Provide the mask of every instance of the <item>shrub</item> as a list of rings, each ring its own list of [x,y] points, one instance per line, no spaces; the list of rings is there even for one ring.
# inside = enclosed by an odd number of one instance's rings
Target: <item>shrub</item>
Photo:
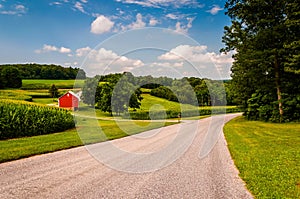
[[[71,112],[67,110],[59,108],[33,104],[32,103],[13,100],[0,100],[0,139],[6,139],[39,135],[46,134],[63,131],[74,127],[75,125]]]
[[[153,120],[160,119],[164,119],[177,118],[180,111],[176,110],[169,110],[163,111],[165,110],[161,110],[157,111],[150,111],[152,112],[146,111],[133,111],[127,112],[123,114],[123,118],[137,120],[148,120],[152,119]],[[204,107],[206,108],[192,109],[182,110],[181,114],[183,118],[186,117],[190,117],[202,115],[221,114],[230,113],[234,113],[241,112],[240,108],[236,107]]]

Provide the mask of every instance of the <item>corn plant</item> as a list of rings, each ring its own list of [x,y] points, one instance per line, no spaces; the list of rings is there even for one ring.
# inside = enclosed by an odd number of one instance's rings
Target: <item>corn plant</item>
[[[39,135],[46,134],[63,131],[67,129],[73,128],[75,126],[74,122],[73,117],[70,111],[63,109],[59,108],[33,104],[29,102],[20,101],[14,100],[8,100],[0,99],[0,139],[6,139]]]

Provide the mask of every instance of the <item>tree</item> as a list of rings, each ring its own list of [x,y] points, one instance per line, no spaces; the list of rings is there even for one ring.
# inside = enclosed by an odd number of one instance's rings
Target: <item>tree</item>
[[[300,30],[300,11],[299,9],[300,5],[299,1],[295,0],[289,0],[289,1],[286,8],[286,19],[285,24],[287,28],[287,33],[288,31],[287,37],[288,37],[284,47],[289,52],[287,58],[288,61],[285,64],[285,70],[288,71],[296,73],[300,73],[300,38],[299,34]]]
[[[85,80],[84,85],[82,89],[82,93],[81,98],[83,102],[93,107],[95,106],[95,100],[96,90],[99,83],[99,77],[95,77],[93,78],[89,78]]]
[[[56,84],[52,84],[52,85],[49,89],[49,91],[48,91],[51,98],[55,98],[58,97],[58,88],[54,85]]]
[[[96,108],[97,108],[103,111],[103,112],[107,112],[111,114],[112,116],[112,110],[111,101],[113,89],[113,84],[109,83],[101,83],[97,86],[96,95],[96,99],[95,97],[96,104]]]
[[[105,112],[109,112],[111,115],[114,111],[118,115],[123,112],[128,110],[128,108],[139,108],[141,104],[140,101],[143,99],[141,95],[142,93],[139,87],[134,85],[135,81],[135,77],[130,73],[125,73],[121,74],[117,73],[118,74],[111,74],[99,77],[98,78],[100,81],[97,86],[94,99],[95,103],[95,107]],[[89,87],[87,84],[85,87]]]
[[[296,40],[287,35],[291,32],[298,33],[288,28],[287,21],[290,16],[295,16],[289,13],[287,9],[289,2],[282,0],[275,1],[271,0],[228,0],[225,7],[228,11],[226,13],[232,20],[231,26],[226,26],[223,38],[226,47],[220,51],[227,52],[235,49],[234,62],[232,68],[232,82],[236,95],[238,99],[246,109],[252,101],[255,101],[264,99],[260,106],[255,109],[250,109],[258,116],[268,107],[272,113],[267,120],[278,121],[282,121],[285,119],[289,119],[290,115],[284,115],[284,109],[289,105],[284,103],[285,99],[283,97],[288,94],[290,89],[288,87],[295,84],[289,77],[288,71],[285,70],[285,66],[292,62],[288,59],[296,58],[285,49],[290,46],[285,44],[293,42]],[[264,96],[255,100],[249,100],[254,96],[261,96],[258,94],[263,94]],[[295,12],[291,10],[291,13],[299,12],[299,2]],[[254,115],[246,110],[245,115]],[[275,102],[278,104],[276,109]]]
[[[82,69],[78,69],[77,77],[75,78],[80,79],[86,79],[86,74],[84,70]]]
[[[18,88],[22,87],[22,80],[20,76],[20,72],[17,67],[11,67],[5,66],[7,67],[2,68],[0,76],[1,76],[1,83],[3,88]]]

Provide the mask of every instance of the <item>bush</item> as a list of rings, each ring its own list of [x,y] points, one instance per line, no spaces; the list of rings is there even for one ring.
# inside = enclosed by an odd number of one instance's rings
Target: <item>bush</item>
[[[39,135],[46,134],[63,131],[71,128],[76,127],[71,112],[67,110],[59,108],[33,104],[26,102],[19,101],[13,100],[0,100],[0,139],[6,139],[23,137]]]
[[[154,120],[159,119],[164,119],[177,118],[179,113],[181,113],[177,110],[169,110],[163,111],[165,110],[161,110],[159,111],[151,111],[153,112],[145,111],[140,111],[134,112],[136,111],[128,112],[123,114],[123,118],[137,120],[150,120],[150,119]],[[207,107],[203,108],[195,109],[182,110],[181,114],[183,118],[186,117],[190,117],[202,115],[221,114],[230,113],[234,113],[241,112],[240,108],[236,107]]]

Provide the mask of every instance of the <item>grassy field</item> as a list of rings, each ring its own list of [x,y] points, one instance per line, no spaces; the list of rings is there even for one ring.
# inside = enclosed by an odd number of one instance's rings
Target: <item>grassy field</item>
[[[182,109],[195,109],[195,106],[187,104],[184,104],[180,105],[180,103],[176,102],[169,101],[165,99],[153,96],[152,96],[149,94],[142,94],[143,99],[141,102],[141,106],[139,110],[138,111],[150,110],[151,108],[155,108],[155,110],[173,110],[180,111],[182,105]],[[157,106],[154,106],[155,105]]]
[[[169,125],[174,124],[174,122],[156,122],[130,121],[122,121],[117,124],[114,120],[99,120],[84,118],[77,118],[78,126],[80,130],[78,133],[76,129],[73,129],[63,132],[45,135],[21,138],[17,139],[4,140],[0,141],[0,162],[4,162],[18,159],[34,155],[46,153],[69,148],[80,146],[84,144],[90,144],[123,137],[129,135],[139,133],[144,131]],[[103,134],[99,133],[99,126],[101,127]]]
[[[252,121],[248,121],[241,117],[239,117],[231,121],[225,125],[224,131],[230,151],[237,167],[239,169],[241,178],[246,182],[248,188],[256,198],[300,198],[300,123],[277,124]]]
[[[59,89],[65,88],[64,89],[80,88],[83,86],[84,82],[84,80],[48,80],[34,79],[30,79],[28,80],[22,80],[22,89],[26,90],[43,89],[49,89],[52,84],[56,84],[54,85]]]

